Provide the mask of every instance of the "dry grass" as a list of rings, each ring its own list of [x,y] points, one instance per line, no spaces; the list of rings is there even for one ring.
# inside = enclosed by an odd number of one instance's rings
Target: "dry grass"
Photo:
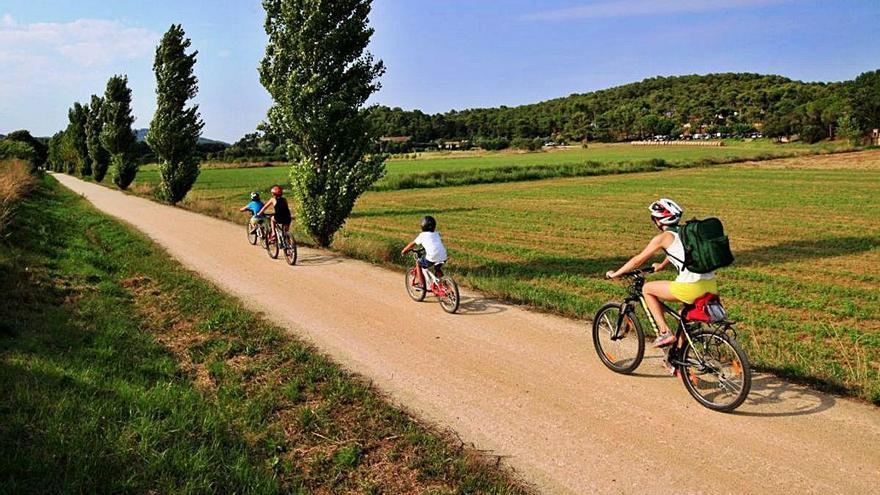
[[[16,206],[21,199],[32,188],[35,183],[35,178],[30,172],[31,167],[27,162],[19,160],[9,160],[5,161],[0,161],[0,235],[14,215]]]

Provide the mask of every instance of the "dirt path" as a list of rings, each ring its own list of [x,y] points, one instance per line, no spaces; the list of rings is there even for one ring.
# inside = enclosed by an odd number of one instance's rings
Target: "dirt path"
[[[419,415],[458,432],[463,440],[502,456],[528,479],[549,493],[876,493],[880,480],[880,409],[819,393],[767,376],[757,375],[750,398],[735,415],[716,414],[697,405],[677,380],[662,376],[656,359],[648,357],[635,376],[619,376],[605,369],[595,356],[583,322],[538,314],[465,292],[461,315],[446,315],[435,302],[416,304],[408,299],[403,286],[403,274],[307,248],[300,252],[301,265],[289,267],[281,260],[270,260],[262,249],[246,245],[244,228],[187,211],[158,204],[63,175],[55,175],[64,185],[83,195],[98,208],[124,220],[150,236],[184,264],[311,341],[351,369],[373,379],[384,390]]]

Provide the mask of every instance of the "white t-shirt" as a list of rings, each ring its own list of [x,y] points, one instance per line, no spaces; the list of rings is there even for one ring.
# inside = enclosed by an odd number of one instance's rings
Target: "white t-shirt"
[[[683,267],[682,261],[685,257],[685,252],[683,244],[678,233],[673,231],[667,231],[673,234],[674,240],[672,244],[666,249],[667,257],[670,261],[678,270],[679,274],[675,281],[683,283],[692,283],[704,280],[710,280],[715,278],[715,273],[711,272],[704,274],[693,273]]]
[[[414,241],[415,244],[423,246],[426,252],[425,258],[429,261],[435,263],[441,263],[447,261],[447,252],[441,240],[438,232],[423,232],[418,235]]]

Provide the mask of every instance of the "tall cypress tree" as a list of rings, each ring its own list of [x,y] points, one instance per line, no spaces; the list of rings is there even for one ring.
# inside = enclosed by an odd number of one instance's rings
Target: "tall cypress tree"
[[[86,130],[86,124],[89,113],[89,106],[75,102],[68,112],[69,122],[67,130],[75,155],[75,162],[71,164],[73,168],[70,172],[78,171],[81,176],[90,176],[92,172],[91,167],[91,160],[88,153]]]
[[[88,154],[92,162],[92,170],[95,181],[99,182],[103,181],[109,166],[110,155],[101,143],[100,136],[104,122],[104,110],[103,108],[104,98],[92,94],[89,107],[90,109],[86,123],[86,137]]]
[[[131,128],[134,118],[131,114],[131,91],[127,85],[127,76],[117,76],[111,77],[108,81],[105,93],[103,106],[105,121],[100,136],[101,143],[110,155],[110,162],[113,181],[121,189],[126,189],[134,179],[138,170],[138,165],[132,158],[131,153],[135,140],[135,136]]]
[[[197,78],[192,74],[198,52],[186,53],[191,44],[180,24],[172,26],[164,35],[156,49],[154,68],[157,84],[157,108],[145,140],[158,157],[161,182],[158,194],[163,199],[173,204],[183,199],[199,175],[199,160],[195,150],[203,127],[197,104],[186,108],[186,103],[198,93]]]
[[[375,138],[361,110],[369,96],[381,87],[376,79],[384,73],[384,63],[375,60],[366,49],[373,31],[367,24],[372,0],[262,0],[266,14],[265,29],[269,39],[259,70],[261,81],[273,98],[274,104],[268,114],[270,127],[287,143],[288,158],[292,163],[290,178],[294,195],[299,204],[298,216],[302,224],[320,246],[329,246],[337,229],[341,228],[359,196],[384,174],[384,155],[367,154]]]

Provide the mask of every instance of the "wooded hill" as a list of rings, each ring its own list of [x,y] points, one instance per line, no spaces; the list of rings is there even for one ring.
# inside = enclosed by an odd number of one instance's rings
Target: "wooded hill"
[[[880,70],[863,74],[853,81],[838,83],[805,83],[780,76],[745,73],[728,73],[649,78],[642,81],[599,91],[569,96],[523,106],[473,109],[429,115],[420,111],[379,106],[368,109],[378,134],[386,136],[411,136],[411,141],[424,142],[466,139],[483,148],[502,148],[515,139],[543,138],[556,141],[620,141],[654,136],[720,132],[739,136],[756,130],[773,137],[797,134],[806,141],[814,142],[834,135],[839,125],[856,125],[864,133],[880,125]]]

